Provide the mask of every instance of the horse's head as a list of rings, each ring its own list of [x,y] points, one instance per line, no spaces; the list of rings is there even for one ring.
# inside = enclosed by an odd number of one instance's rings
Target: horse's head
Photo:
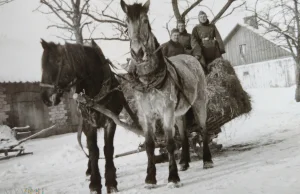
[[[41,39],[41,44],[44,50],[42,56],[42,71],[41,88],[42,86],[41,95],[42,101],[48,106],[55,106],[59,104],[62,96],[64,92],[70,89],[68,86],[74,81],[75,75],[73,70],[67,60],[63,45],[52,43],[54,42],[47,42]]]
[[[136,3],[132,5],[128,5],[122,0],[121,1],[121,6],[126,15],[126,21],[128,30],[128,34],[130,39],[131,55],[134,60],[138,63],[157,63],[158,61],[157,57],[153,54],[159,45],[155,37],[151,31],[151,27],[149,21],[147,13],[148,13],[150,5],[150,0],[148,0],[144,5]]]

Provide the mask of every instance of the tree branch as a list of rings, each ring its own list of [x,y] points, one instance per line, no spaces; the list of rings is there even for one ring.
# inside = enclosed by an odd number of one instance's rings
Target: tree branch
[[[182,19],[181,16],[180,11],[179,13],[178,1],[176,0],[172,0],[172,3],[173,11],[177,21]]]
[[[252,12],[255,13],[256,17],[263,22],[264,22],[271,26],[275,29],[278,29],[275,31],[283,35],[288,37],[290,39],[294,41],[298,41],[296,39],[289,35],[286,31],[282,29],[277,25],[273,24],[272,22],[267,20],[268,19],[265,19],[259,15],[258,15],[256,11],[251,10],[247,9],[247,10]]]
[[[86,22],[81,25],[80,29],[81,33],[82,33],[84,26],[91,24],[92,24],[92,21],[88,22]]]
[[[170,30],[169,29],[169,25],[170,21],[175,17],[173,16],[171,16],[167,23],[166,22],[164,29],[165,27],[168,32],[169,36],[171,36]]]
[[[114,23],[124,27],[126,27],[128,26],[124,23],[117,20],[113,20],[101,19],[97,18],[93,15],[89,13],[84,13],[84,15],[86,15],[90,17],[96,21],[102,23]]]
[[[227,14],[219,18],[222,19],[230,15],[237,9],[241,7],[246,4],[246,1],[241,4],[235,7],[231,10],[232,11]]]
[[[214,18],[211,22],[212,24],[213,22],[213,24],[217,22],[226,11],[235,0],[228,0],[227,2],[219,12]]]
[[[288,47],[291,52],[294,59],[296,61],[297,58],[292,46],[290,42],[288,37],[286,36],[285,36],[287,44],[288,44]]]
[[[181,14],[182,19],[185,18],[186,15],[194,8],[204,0],[198,0],[196,1],[188,8]]]
[[[45,0],[40,0],[41,3],[45,5],[52,10],[52,11],[62,22],[66,23],[69,27],[73,27],[73,25],[62,17],[62,16],[58,14],[58,13],[51,4],[50,4]]]
[[[69,11],[68,11],[64,9],[63,8],[62,2],[59,2],[62,4],[60,4],[55,0],[52,1],[56,4],[58,8],[56,8],[53,6],[51,7],[55,9],[57,13],[60,11],[62,11],[71,21],[72,19],[72,18],[70,14],[73,12]]]
[[[50,25],[46,28],[48,29],[56,27],[54,28],[57,28],[67,30],[72,30],[72,28],[68,27],[61,26],[55,25]]]
[[[292,0],[294,1],[295,11],[295,16],[297,28],[297,44],[299,47],[300,43],[300,22],[299,15],[298,4],[298,0]],[[300,56],[300,49],[298,46],[297,48],[297,57],[298,61],[297,59],[298,62],[300,59],[299,60]]]
[[[0,6],[1,6],[5,4],[7,4],[15,0],[0,0]]]
[[[80,13],[80,15],[82,15],[85,8],[88,7],[89,1],[91,0],[86,0],[86,1],[82,7]]]

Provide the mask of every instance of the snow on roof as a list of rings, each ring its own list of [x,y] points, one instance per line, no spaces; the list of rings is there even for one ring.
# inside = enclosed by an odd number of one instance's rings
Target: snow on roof
[[[265,39],[280,47],[286,51],[290,53],[290,50],[286,48],[282,45],[279,43],[283,41],[281,39],[277,39],[277,42],[276,39],[273,37],[276,37],[276,34],[274,33],[266,33],[266,29],[260,26],[259,27],[258,29],[254,28],[251,26],[241,23],[237,23],[233,28],[227,35],[224,39],[224,44],[226,44],[234,34],[238,28],[242,27],[246,28],[251,31],[259,35]]]
[[[23,74],[5,74],[7,75],[0,74],[0,83],[33,83],[40,82],[40,78],[38,78],[35,76]]]

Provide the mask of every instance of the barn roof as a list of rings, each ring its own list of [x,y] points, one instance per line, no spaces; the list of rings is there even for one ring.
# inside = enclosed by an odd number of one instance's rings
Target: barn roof
[[[285,47],[281,44],[282,40],[278,39],[278,42],[276,42],[276,40],[274,38],[275,35],[271,33],[264,33],[267,31],[262,27],[260,25],[259,29],[254,28],[248,25],[240,23],[237,23],[233,28],[227,35],[224,39],[224,44],[226,44],[235,34],[240,28],[245,28],[260,36],[276,45],[277,46],[281,47],[281,48],[290,53],[290,50]]]
[[[38,78],[31,75],[25,75],[20,73],[14,74],[6,74],[0,73],[0,83],[35,83],[40,82],[40,78],[39,80]]]

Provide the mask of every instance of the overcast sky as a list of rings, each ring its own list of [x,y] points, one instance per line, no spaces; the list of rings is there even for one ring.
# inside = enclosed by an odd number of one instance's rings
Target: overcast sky
[[[39,0],[16,0],[13,2],[0,7],[0,80],[12,81],[16,81],[20,80],[25,81],[40,80],[41,74],[40,61],[42,53],[42,48],[40,44],[41,37],[47,41],[61,41],[54,36],[56,35],[61,35],[61,31],[55,30],[56,29],[47,30],[47,26],[52,22],[49,20],[55,20],[55,16],[52,17],[46,16],[38,12],[33,12],[33,10],[39,6]],[[163,27],[168,20],[172,13],[172,7],[169,0],[152,0],[150,8],[150,21],[154,20],[152,25],[153,31],[160,43],[168,41],[168,36],[167,32]],[[107,57],[114,61],[121,63],[125,61],[124,53],[128,52],[130,44],[122,42],[97,41]],[[243,11],[239,11],[226,18],[218,22],[217,26],[223,38],[227,35],[230,30],[235,26],[237,22],[241,22],[245,14]],[[227,0],[204,0],[204,4],[211,8],[216,14]],[[199,10],[205,10],[208,14],[210,19],[214,18],[205,7],[197,7],[189,15],[190,17],[197,16]],[[195,24],[197,24],[197,19],[189,22],[187,29],[190,33]],[[118,3],[120,0],[116,0],[116,9],[121,9]],[[175,27],[175,22],[171,22],[171,27]],[[127,0],[126,3],[133,3],[133,1]],[[99,28],[97,34],[102,30]],[[137,2],[145,2],[140,0]]]

